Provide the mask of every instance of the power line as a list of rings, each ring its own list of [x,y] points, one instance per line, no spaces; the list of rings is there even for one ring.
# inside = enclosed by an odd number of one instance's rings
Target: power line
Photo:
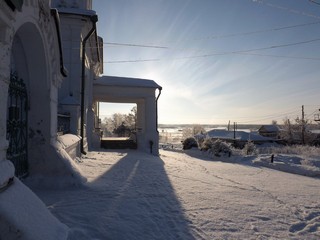
[[[315,1],[316,0],[309,0],[309,1],[318,5],[320,5],[320,3]]]
[[[164,46],[147,45],[139,44],[123,43],[109,42],[105,42],[102,44],[117,46],[135,47],[148,48],[155,48],[164,49],[168,49],[168,47]]]
[[[139,59],[135,60],[123,60],[107,61],[102,63],[106,63],[111,64],[120,63],[134,63],[149,62],[154,62],[163,60],[165,59]]]
[[[264,116],[260,116],[254,119],[254,120],[238,122],[238,123],[243,124],[248,124],[257,122],[267,120],[272,120],[287,117],[291,115],[291,119],[292,117],[292,115],[296,115],[296,117],[298,117],[300,113],[300,110],[296,110],[292,111],[289,111],[284,113],[278,114],[273,114]],[[318,109],[314,111],[306,116],[306,119],[309,119],[314,113],[318,111]],[[252,119],[251,116],[250,119]]]
[[[317,22],[312,22],[299,24],[291,25],[280,27],[271,28],[254,31],[243,32],[239,33],[234,33],[221,35],[217,35],[207,36],[191,39],[181,40],[184,41],[195,41],[209,39],[217,39],[230,38],[235,37],[252,35],[264,33],[268,32],[272,32],[290,29],[295,28],[303,27],[320,24],[320,21],[315,21]],[[155,48],[166,49],[170,49],[170,47],[166,46],[158,46],[143,44],[120,43],[113,42],[105,42],[102,44],[114,46],[136,47]],[[163,43],[174,43],[171,41],[166,41]]]
[[[144,62],[148,62],[166,60],[182,60],[186,59],[203,58],[215,56],[229,55],[234,54],[248,54],[251,52],[267,50],[280,48],[289,47],[293,46],[306,44],[314,42],[320,41],[320,37],[315,39],[291,43],[275,45],[266,47],[257,48],[242,50],[226,52],[215,53],[211,53],[191,56],[181,57],[162,59],[159,58],[155,59],[144,59],[128,60],[124,60],[108,61],[104,63],[131,63]],[[272,57],[293,58],[297,59],[314,60],[320,60],[320,58],[297,57],[290,56],[265,55],[263,55],[266,56]],[[258,54],[255,55],[259,56]]]
[[[228,38],[242,36],[251,35],[269,32],[285,30],[295,28],[308,26],[315,25],[320,23],[320,21],[316,21],[316,22],[303,23],[303,24],[290,25],[281,27],[272,28],[259,30],[253,31],[244,32],[240,33],[236,33],[221,35],[211,36],[199,38],[192,39],[194,40],[209,39],[215,39]]]
[[[310,13],[305,12],[290,8],[275,4],[270,3],[265,1],[266,0],[250,0],[250,1],[255,3],[262,4],[269,7],[274,8],[281,10],[286,11],[290,13],[304,16],[313,18],[320,19],[320,16],[315,15]],[[311,0],[311,2],[318,4],[316,2]]]
[[[255,120],[254,120],[239,122],[237,123],[245,124],[252,123],[265,120],[272,120],[281,118],[286,117],[289,115],[295,114],[299,114],[299,111],[297,110],[293,110],[295,111],[290,111],[285,113],[277,114],[273,114],[262,116],[257,117]],[[252,117],[249,118],[252,119]]]
[[[209,39],[217,39],[230,38],[234,37],[251,35],[263,33],[268,32],[278,31],[295,28],[304,27],[313,25],[320,24],[320,21],[315,21],[317,22],[313,22],[298,24],[285,26],[266,29],[259,30],[255,31],[251,31],[238,33],[234,33],[222,35],[218,35],[208,36],[191,39],[181,40],[184,41],[193,41]],[[166,49],[172,49],[171,47],[167,46],[162,46],[147,44],[122,43],[114,42],[103,42],[104,45],[107,45],[121,47],[136,47],[145,48]],[[163,43],[172,43],[172,41],[166,41]],[[86,48],[90,48],[94,49],[99,47],[88,47]],[[78,48],[71,48],[74,49],[80,49],[80,47]],[[75,41],[73,42],[77,42],[79,41]]]
[[[242,53],[239,55],[250,55],[255,56],[268,57],[279,58],[292,59],[303,60],[307,60],[320,61],[320,58],[311,57],[295,56],[278,55],[268,54],[251,53]]]

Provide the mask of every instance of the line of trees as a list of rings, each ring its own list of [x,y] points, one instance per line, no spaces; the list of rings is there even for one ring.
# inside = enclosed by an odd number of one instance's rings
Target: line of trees
[[[312,121],[307,119],[302,119],[298,117],[293,121],[295,122],[292,122],[287,118],[283,120],[283,124],[282,129],[280,136],[284,140],[289,144],[315,144],[317,136],[310,131],[312,127]]]
[[[114,137],[112,136],[121,137],[129,137],[131,133],[136,131],[137,113],[137,108],[135,105],[128,114],[114,113],[111,117],[107,117],[102,120],[101,127],[103,132],[103,136],[106,137]]]
[[[319,124],[313,124],[311,119],[309,119],[296,117],[293,121],[287,118],[283,119],[283,124],[278,124],[276,120],[272,120],[271,125],[277,125],[281,128],[278,136],[278,140],[282,140],[283,143],[291,145],[294,144],[311,145],[315,145],[320,146],[320,138],[319,134],[314,134],[311,130],[315,129],[319,129]],[[200,124],[196,124],[187,128],[183,129],[182,136],[182,140],[193,137],[198,134],[205,134],[206,132],[203,126],[199,125]]]

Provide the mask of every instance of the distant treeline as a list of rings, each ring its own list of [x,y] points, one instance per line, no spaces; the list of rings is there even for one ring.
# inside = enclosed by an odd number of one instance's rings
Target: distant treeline
[[[158,127],[161,128],[188,128],[198,125],[206,129],[215,128],[228,128],[228,125],[226,124],[159,124]],[[254,124],[248,125],[242,124],[238,124],[237,127],[237,129],[258,129],[263,125],[261,124]],[[230,129],[233,129],[233,124],[230,124]]]
[[[228,124],[160,124],[159,123],[158,128],[164,128],[162,129],[169,128],[177,128],[182,129],[187,128],[191,128],[194,126],[200,126],[206,129],[217,128],[228,128]],[[247,129],[258,130],[261,126],[266,125],[273,125],[271,124],[237,124],[236,129],[240,130],[241,129]],[[315,124],[309,123],[308,126],[309,129],[319,129],[319,124]],[[234,130],[233,129],[234,125],[233,123],[231,124],[230,122],[230,129]],[[283,124],[276,124],[280,127],[282,127],[285,125]]]

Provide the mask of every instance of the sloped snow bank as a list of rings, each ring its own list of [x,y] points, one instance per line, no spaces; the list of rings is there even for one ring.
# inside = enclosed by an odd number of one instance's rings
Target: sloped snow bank
[[[12,163],[13,162],[7,161],[0,161],[0,189],[1,189],[7,185],[9,181],[14,175],[14,167]]]
[[[237,163],[243,163],[251,165],[252,164],[270,168],[281,171],[300,175],[304,176],[315,177],[320,177],[320,156],[316,156],[315,154],[309,154],[305,152],[298,151],[302,154],[294,154],[290,153],[286,154],[278,153],[277,154],[273,153],[274,149],[272,149],[271,153],[259,154],[245,155],[242,150],[233,149],[231,157],[226,156],[222,154],[220,157],[218,157],[208,151],[204,152],[196,148],[191,148],[193,149],[185,150],[169,149],[170,151],[183,152],[193,157],[199,158],[201,159],[206,158],[207,160]],[[273,162],[270,161],[273,154]]]
[[[61,144],[58,143],[54,146],[40,146],[43,148],[38,151],[43,156],[37,156],[36,159],[42,159],[35,162],[34,159],[29,159],[30,164],[30,176],[24,181],[27,185],[36,187],[56,189],[68,187],[78,187],[82,186],[87,180],[82,174],[77,162],[72,159],[65,149]]]
[[[28,188],[16,178],[15,179],[11,186],[4,191],[0,193],[0,239],[9,240],[17,239],[30,240],[62,240],[67,239],[69,230],[67,226],[58,221],[48,210],[41,200]]]
[[[312,158],[305,158],[299,155],[283,154],[274,155],[272,163],[271,160],[271,154],[263,154],[257,156],[252,162],[255,164],[266,167],[286,172],[291,173],[312,177],[320,177],[320,169],[318,165],[320,162],[318,159]]]
[[[81,137],[73,134],[65,134],[61,136],[58,136],[57,139],[58,143],[60,143],[61,147],[65,150],[72,159],[76,161],[78,159],[81,157],[80,145]]]
[[[81,137],[76,135],[70,134],[65,134],[61,136],[58,136],[57,138],[58,142],[62,144],[63,148],[68,148],[73,145],[78,143],[81,139]]]

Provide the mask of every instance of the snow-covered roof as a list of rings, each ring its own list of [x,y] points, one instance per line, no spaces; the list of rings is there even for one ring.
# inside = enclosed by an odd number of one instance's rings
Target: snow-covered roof
[[[273,125],[262,125],[259,129],[259,131],[264,130],[262,131],[273,132],[279,132],[280,130],[279,126],[277,125],[271,124]]]
[[[316,134],[320,134],[320,130],[318,129],[313,129],[315,130],[310,130],[311,133]]]
[[[256,133],[250,133],[243,131],[235,131],[235,139],[239,141],[246,141],[250,140],[255,141],[269,141],[273,139],[266,137],[264,137]],[[234,131],[229,131],[221,129],[214,129],[207,132],[207,135],[212,138],[227,139],[234,139]]]
[[[92,16],[96,15],[96,11],[92,10],[83,9],[77,8],[58,7],[57,8],[57,9],[59,13],[68,14],[83,15],[88,16]]]
[[[162,87],[152,80],[135,78],[122,77],[114,76],[101,76],[94,81],[94,85],[114,86],[125,87],[136,87],[147,88],[162,89]]]

